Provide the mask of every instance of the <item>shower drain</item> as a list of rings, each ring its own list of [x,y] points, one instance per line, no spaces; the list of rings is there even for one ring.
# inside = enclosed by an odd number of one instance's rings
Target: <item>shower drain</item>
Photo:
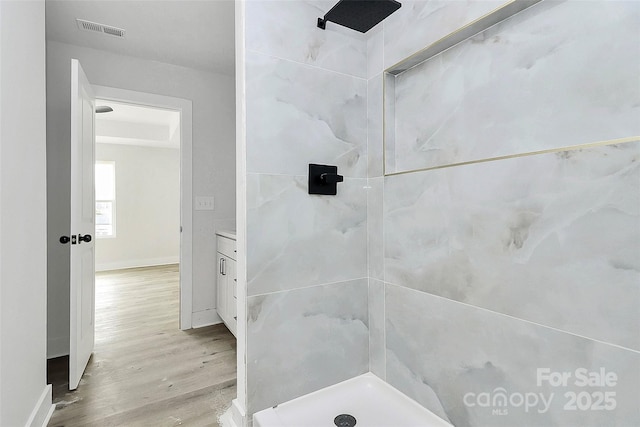
[[[352,427],[356,425],[356,418],[351,415],[347,414],[342,414],[337,416],[334,420],[334,424],[338,427]]]

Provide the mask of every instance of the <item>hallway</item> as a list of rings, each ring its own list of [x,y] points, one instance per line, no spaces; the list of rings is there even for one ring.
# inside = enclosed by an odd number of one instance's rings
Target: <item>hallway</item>
[[[96,277],[96,335],[95,350],[78,390],[68,392],[68,357],[53,359],[48,361],[48,382],[53,384],[53,399],[56,409],[50,422],[51,427],[94,426],[216,426],[218,417],[230,404],[236,393],[236,340],[223,324],[180,332],[178,325],[179,290],[177,265],[99,272]]]

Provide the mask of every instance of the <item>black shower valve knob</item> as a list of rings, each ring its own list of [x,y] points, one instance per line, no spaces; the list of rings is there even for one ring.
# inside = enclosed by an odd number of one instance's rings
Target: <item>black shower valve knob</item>
[[[343,182],[344,180],[343,176],[338,174],[337,166],[313,164],[309,164],[308,186],[309,194],[328,195],[337,195],[337,183]]]
[[[343,176],[336,173],[322,173],[320,176],[320,180],[321,180],[323,184],[333,184],[344,181],[344,177]]]

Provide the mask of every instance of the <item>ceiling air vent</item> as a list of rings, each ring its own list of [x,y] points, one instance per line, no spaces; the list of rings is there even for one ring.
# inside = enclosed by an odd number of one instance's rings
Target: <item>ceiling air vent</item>
[[[123,29],[98,23],[93,22],[80,19],[76,19],[78,27],[81,30],[102,33],[121,38],[125,36],[125,30]]]

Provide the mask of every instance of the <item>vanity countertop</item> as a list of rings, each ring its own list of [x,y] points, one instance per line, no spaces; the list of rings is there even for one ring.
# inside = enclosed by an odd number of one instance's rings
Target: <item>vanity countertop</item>
[[[217,231],[216,232],[216,236],[217,235],[228,238],[234,240],[236,240],[236,231],[232,230],[219,230]]]

